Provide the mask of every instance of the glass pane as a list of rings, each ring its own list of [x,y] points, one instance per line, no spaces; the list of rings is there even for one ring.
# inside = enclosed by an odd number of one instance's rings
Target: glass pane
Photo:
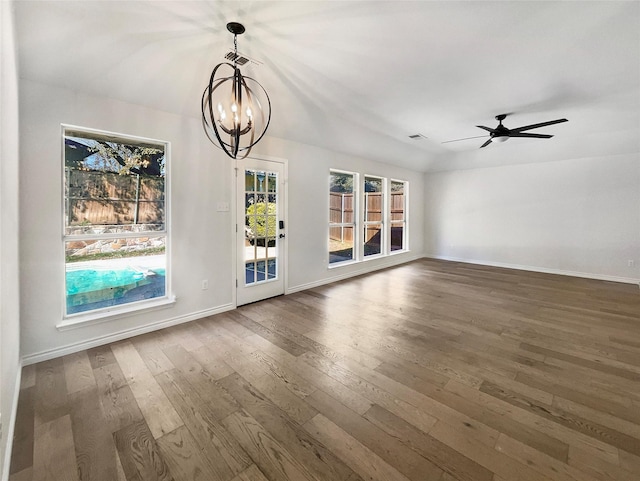
[[[94,234],[94,229],[124,232],[163,231],[165,227],[165,155],[163,144],[147,145],[134,145],[129,141],[105,140],[93,134],[82,132],[74,132],[74,136],[64,135],[65,148],[64,159],[65,235],[79,235]],[[121,229],[126,225],[130,230]]]
[[[245,265],[245,283],[246,285],[251,284],[255,282],[255,263],[253,262],[246,262]]]
[[[330,172],[330,192],[353,193],[354,191],[354,175],[349,173]]]
[[[330,226],[329,251],[329,263],[333,263],[345,261],[353,259],[354,229],[352,226]]]
[[[382,222],[382,212],[383,200],[381,192],[371,192],[369,193],[365,193],[365,220],[368,222]]]
[[[71,241],[65,243],[66,257],[65,273],[66,281],[66,297],[67,315],[124,304],[152,298],[164,297],[166,293],[166,270],[165,237],[137,238],[88,241]]]
[[[248,193],[246,194],[245,195],[245,208],[247,209],[252,205],[256,203],[256,198],[255,194],[252,194]]]
[[[256,191],[259,192],[265,192],[266,190],[266,183],[267,181],[265,172],[258,171],[257,173],[256,171]]]
[[[382,179],[373,177],[365,177],[365,184],[364,188],[365,192],[382,192]]]
[[[276,278],[277,268],[276,270],[277,263],[277,259],[269,259],[267,263],[267,275],[268,279],[274,279]]]
[[[392,181],[391,186],[390,213],[392,221],[404,220],[404,211],[405,201],[404,190],[405,184],[404,182]]]
[[[364,255],[366,256],[373,255],[381,253],[381,238],[382,228],[381,224],[377,225],[370,225],[365,227],[364,250]]]
[[[245,172],[245,190],[248,192],[254,191],[255,183],[255,175],[253,171],[247,170]]]
[[[391,251],[402,250],[404,247],[404,228],[403,224],[392,224],[391,229]]]
[[[256,264],[256,275],[257,275],[256,279],[259,283],[259,281],[264,281],[265,279],[266,270],[265,266],[265,262],[263,259],[262,261],[258,261]]]
[[[268,180],[268,191],[271,192],[276,192],[277,190],[277,177],[275,173],[269,173]]]

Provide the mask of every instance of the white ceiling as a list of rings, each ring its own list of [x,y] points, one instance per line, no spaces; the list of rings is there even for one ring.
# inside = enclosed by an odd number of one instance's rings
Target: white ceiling
[[[367,1],[16,1],[16,19],[20,75],[30,79],[182,114],[200,116],[200,97],[212,69],[232,47],[233,37],[225,28],[227,21],[240,21],[248,31],[238,38],[239,52],[262,62],[262,66],[242,68],[244,74],[257,78],[269,93],[274,107],[270,135],[425,171],[442,170],[615,154],[640,151],[640,2]],[[536,130],[556,136],[551,140],[514,139],[479,150],[484,138],[444,144],[446,140],[484,135],[475,125],[496,126],[495,114],[513,112],[504,122],[509,128],[564,117],[570,122]],[[416,141],[407,137],[419,132],[429,139]]]

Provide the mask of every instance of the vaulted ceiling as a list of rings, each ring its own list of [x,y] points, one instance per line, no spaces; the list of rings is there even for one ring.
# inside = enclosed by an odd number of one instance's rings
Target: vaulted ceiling
[[[270,135],[424,171],[442,170],[640,152],[640,2],[363,1],[82,1],[19,1],[15,2],[20,75],[24,78],[190,116],[199,116],[200,98],[211,71],[232,48],[233,36],[224,28],[229,21],[241,21],[248,31],[238,39],[239,51],[260,64],[248,64],[242,72],[258,79],[269,92],[274,107]],[[564,117],[570,121],[538,130],[556,136],[550,140],[517,139],[478,150],[485,138],[442,144],[448,140],[485,134],[476,125],[496,126],[495,114],[512,113],[504,122],[509,128]],[[407,136],[419,133],[428,138],[413,141]]]

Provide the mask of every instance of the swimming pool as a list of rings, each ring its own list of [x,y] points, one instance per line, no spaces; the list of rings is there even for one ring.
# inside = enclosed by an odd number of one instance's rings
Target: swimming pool
[[[126,267],[118,269],[82,269],[70,270],[66,272],[66,287],[67,313],[71,314],[158,297],[165,296],[165,268],[157,268],[144,270]]]

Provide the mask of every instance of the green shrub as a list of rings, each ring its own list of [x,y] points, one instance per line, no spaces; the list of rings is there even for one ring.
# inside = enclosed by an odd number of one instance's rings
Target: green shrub
[[[268,239],[270,245],[275,245],[276,229],[276,204],[272,203],[258,202],[248,207],[246,211],[248,218],[248,225],[254,238],[260,245],[264,245],[264,237]]]

